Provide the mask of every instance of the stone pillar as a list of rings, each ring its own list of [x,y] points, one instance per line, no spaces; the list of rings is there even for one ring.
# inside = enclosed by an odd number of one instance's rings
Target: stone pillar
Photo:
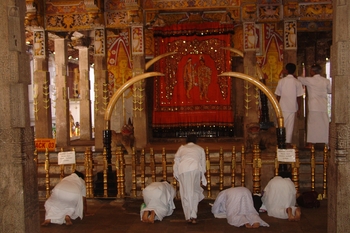
[[[69,131],[70,133],[69,120],[69,103],[67,87],[67,43],[65,39],[59,38],[61,39],[55,39],[55,53],[56,75],[56,88],[57,92],[56,101],[56,146],[64,148],[70,145],[70,136]]]
[[[245,109],[244,116],[244,138],[246,139],[248,138],[247,131],[247,126],[252,123],[257,123],[259,124],[258,112],[259,94],[259,89],[255,88],[257,87],[251,83],[247,82],[249,81],[244,81],[243,86],[244,91],[243,95],[244,109]],[[254,51],[246,51],[244,54],[244,61],[243,59],[244,67],[244,73],[249,75],[253,77],[257,77],[256,72],[256,52]]]
[[[0,156],[1,160],[0,167],[0,174],[1,178],[0,183],[1,190],[0,209],[1,222],[0,227],[0,232],[40,232],[40,223],[36,167],[34,160],[34,155],[33,130],[30,126],[28,86],[31,81],[28,56],[26,52],[25,39],[24,17],[25,11],[25,4],[17,4],[13,1],[6,0],[1,2],[3,14],[0,15],[0,25],[3,34],[0,38],[0,48],[1,54],[0,71],[1,75],[0,82],[0,97],[1,101],[0,120]]]
[[[350,104],[350,95],[349,91],[350,79],[350,27],[349,29],[350,21],[349,15],[350,9],[350,3],[345,0],[333,0],[333,35],[331,59],[331,64],[332,70],[331,74],[332,78],[332,112],[330,132],[330,152],[329,165],[327,173],[328,177],[328,214],[327,232],[333,233],[337,232],[341,233],[346,232],[350,229],[350,222],[348,220],[350,201],[350,162],[349,158],[350,146]]]
[[[108,91],[107,82],[108,78],[107,67],[106,61],[107,61],[105,50],[105,28],[97,28],[94,32],[95,36],[94,65],[94,74],[95,78],[94,91],[95,100],[94,98],[94,126],[95,148],[97,150],[102,150],[104,145],[103,140],[104,138],[103,133],[105,129],[105,124],[104,117],[109,98]]]
[[[90,90],[89,67],[89,52],[87,47],[79,47],[79,66],[80,82],[79,80],[80,86],[80,140],[91,140],[92,125],[91,122],[91,111]]]
[[[133,122],[134,132],[145,132],[140,134],[135,134],[135,148],[144,148],[146,145],[148,140],[147,125],[147,112],[146,95],[145,88],[146,80],[142,80],[134,84],[133,99]],[[134,77],[141,74],[145,72],[144,69],[145,65],[144,48],[144,31],[140,25],[135,27],[131,27],[132,46],[133,64],[133,75]]]
[[[291,63],[297,65],[297,34],[296,36],[297,26],[296,21],[291,21],[289,20],[284,22],[284,40],[283,61],[284,67],[282,68],[285,68],[286,64]],[[304,116],[300,115],[299,117],[295,117],[294,128],[293,130],[292,141],[293,144],[296,144],[297,147],[302,146],[304,146],[305,123],[305,119]],[[293,34],[291,34],[290,25],[294,25],[294,30],[292,30]],[[298,66],[297,69],[294,75],[298,75]],[[304,105],[298,107],[302,109],[303,109]],[[294,41],[289,41],[289,40],[293,40]]]
[[[52,129],[51,101],[50,96],[50,78],[48,70],[48,63],[46,58],[38,57],[34,56],[34,67],[33,78],[34,82],[33,89],[33,101],[35,121],[35,138],[53,138]]]
[[[146,80],[142,80],[134,84],[134,97],[133,95],[134,100],[133,113],[133,122],[134,132],[146,132],[141,134],[135,134],[135,148],[144,148],[146,145],[148,140],[147,135],[148,137],[147,128],[147,110],[146,97],[145,86]],[[134,76],[140,75],[140,74],[144,73],[142,68],[135,69],[135,66],[144,66],[144,61],[143,57],[139,56],[134,56],[133,58],[134,64],[133,62],[134,68]]]

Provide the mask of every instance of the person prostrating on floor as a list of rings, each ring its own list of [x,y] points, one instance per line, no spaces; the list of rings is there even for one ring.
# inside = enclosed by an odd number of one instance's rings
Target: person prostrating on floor
[[[238,227],[244,226],[247,228],[258,228],[261,226],[270,227],[267,223],[261,219],[258,212],[254,207],[253,199],[250,190],[244,187],[233,187],[222,191],[219,193],[212,207],[212,212],[216,218],[227,218],[227,222],[231,225]]]
[[[150,184],[142,191],[144,202],[142,206],[140,211],[141,221],[147,223],[152,223],[156,220],[162,221],[165,216],[170,216],[175,208],[174,200],[176,193],[175,189],[166,181],[160,182],[154,182]]]

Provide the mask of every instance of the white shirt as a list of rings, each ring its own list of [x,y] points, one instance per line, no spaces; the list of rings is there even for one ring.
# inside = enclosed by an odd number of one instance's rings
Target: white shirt
[[[203,185],[206,185],[206,179],[204,175],[206,171],[206,158],[205,153],[203,148],[198,145],[194,143],[191,142],[181,146],[178,150],[175,155],[174,162],[174,178],[178,178],[180,174],[191,171],[198,170],[201,172]]]
[[[309,111],[327,112],[328,111],[327,106],[328,101],[327,100],[327,94],[331,94],[331,85],[329,80],[323,77],[318,74],[317,74],[312,77],[298,77],[298,79],[301,83],[307,87],[308,95],[308,107]]]
[[[293,75],[288,74],[287,76],[279,80],[278,84],[276,88],[275,94],[280,97],[279,103],[281,108],[283,112],[297,112],[298,108],[297,99],[297,97],[302,96],[304,93],[301,82],[296,79]]]

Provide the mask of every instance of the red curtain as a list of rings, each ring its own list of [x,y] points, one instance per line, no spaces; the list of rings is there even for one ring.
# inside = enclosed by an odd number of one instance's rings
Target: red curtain
[[[230,34],[227,26],[221,26],[217,23],[209,23],[206,28],[205,24],[199,26],[186,24],[181,27],[178,25],[171,27],[164,28],[155,32],[156,51],[156,55],[162,54],[173,51],[177,51],[177,54],[165,58],[156,63],[155,69],[166,76],[156,78],[154,84],[153,127],[173,127],[206,125],[215,126],[233,126],[233,114],[231,100],[231,81],[230,77],[220,77],[217,75],[230,70],[230,53],[221,48],[230,46]]]

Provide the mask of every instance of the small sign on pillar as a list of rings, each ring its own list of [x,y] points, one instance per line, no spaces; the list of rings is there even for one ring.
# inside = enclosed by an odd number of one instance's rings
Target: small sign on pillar
[[[66,152],[59,152],[58,155],[58,165],[75,164],[76,162],[76,160],[75,151],[70,151]]]
[[[278,149],[277,152],[277,158],[279,162],[293,162],[297,161],[295,159],[295,149]]]

